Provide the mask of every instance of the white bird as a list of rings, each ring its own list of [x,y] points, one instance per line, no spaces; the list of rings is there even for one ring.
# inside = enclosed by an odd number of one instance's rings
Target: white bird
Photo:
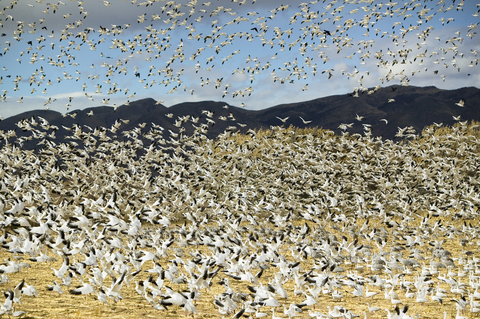
[[[246,309],[245,308],[241,308],[240,310],[231,317],[231,319],[236,319],[241,318],[243,314],[244,314]]]
[[[284,309],[284,315],[288,317],[289,318],[298,317],[300,312],[301,313],[303,312],[301,308],[299,306],[292,304],[291,303],[288,309],[285,304],[283,305]]]
[[[393,292],[393,286],[390,292],[389,292],[391,303],[395,305],[402,304],[402,303],[397,294],[394,290]]]
[[[344,313],[339,310],[343,310],[343,307],[341,307],[335,306],[332,310],[330,306],[327,306],[328,310],[328,314],[330,317],[331,318],[337,318],[344,317]]]
[[[124,271],[120,277],[116,280],[112,281],[112,284],[110,288],[106,291],[106,295],[109,297],[113,298],[116,301],[120,299],[122,299],[122,297],[120,294],[121,289],[123,285],[124,279],[126,275],[127,271]]]
[[[278,300],[272,295],[269,296],[269,297],[259,301],[259,305],[260,304],[264,306],[272,307],[276,307],[280,306],[280,304]]]
[[[60,285],[55,281],[54,280],[53,285],[47,287],[48,290],[51,291],[55,291],[59,293],[59,294],[63,294],[63,290],[62,290]]]
[[[414,292],[410,292],[410,287],[407,287],[407,290],[405,294],[405,297],[411,299],[415,298],[415,294]]]
[[[343,123],[339,125],[338,128],[343,130],[346,131],[347,129],[352,127],[354,123],[348,123],[350,124]]]
[[[456,306],[457,310],[460,310],[465,311],[466,309],[467,304],[467,300],[463,296],[459,299],[454,298],[450,301],[454,301],[456,302]]]
[[[289,118],[290,117],[281,118],[277,116],[276,118],[283,122],[283,123],[287,123],[286,122]]]
[[[460,310],[461,309],[457,308],[457,312],[455,318],[456,319],[469,319],[469,317],[460,315]]]
[[[425,287],[417,291],[416,298],[416,302],[418,303],[422,303],[430,301],[428,300],[426,294],[427,296],[427,290]]]
[[[369,288],[367,284],[367,286],[364,294],[366,298],[372,298],[372,300],[374,296],[378,294],[378,292],[373,292],[369,291]]]
[[[355,291],[351,292],[354,296],[361,297],[365,297],[363,290],[364,292],[364,286],[362,285],[356,285],[354,286],[354,290]]]
[[[465,101],[464,99],[460,99],[459,102],[455,103],[455,105],[462,107],[466,106],[465,105]]]
[[[107,298],[107,296],[105,292],[102,288],[100,288],[97,293],[97,299],[101,302],[105,303],[105,304],[109,305]]]
[[[6,299],[4,303],[0,308],[0,315],[2,315],[6,313],[11,313],[13,309],[13,302],[14,294],[12,290],[8,289],[6,293]]]
[[[333,300],[338,300],[344,298],[344,296],[340,291],[336,290],[332,292],[332,296]]]
[[[303,124],[307,125],[308,124],[312,122],[311,120],[308,121],[303,119],[301,116],[298,117],[302,120]]]
[[[38,292],[36,288],[34,286],[26,284],[25,283],[22,289],[22,293],[28,296],[38,297]]]
[[[380,310],[382,309],[374,306],[370,306],[370,305],[371,304],[367,303],[369,313],[370,312],[375,312]]]
[[[23,278],[20,283],[16,286],[13,292],[13,302],[15,303],[19,303],[21,304],[20,298],[21,298],[22,291],[25,282]]]
[[[80,295],[89,294],[93,292],[94,292],[94,288],[89,284],[84,283],[83,286],[80,286],[75,289],[70,290],[69,292],[74,295]]]
[[[310,294],[305,293],[306,298],[302,303],[297,306],[300,307],[300,308],[304,306],[311,306],[317,304],[317,301],[315,297]],[[292,303],[291,306],[293,305]]]
[[[3,314],[10,314],[14,317],[18,317],[26,313],[23,311],[15,311],[13,306],[14,300],[13,302],[14,297],[14,293],[12,290],[8,289],[6,293],[5,292],[6,298],[5,302],[0,308],[0,316],[3,316]]]

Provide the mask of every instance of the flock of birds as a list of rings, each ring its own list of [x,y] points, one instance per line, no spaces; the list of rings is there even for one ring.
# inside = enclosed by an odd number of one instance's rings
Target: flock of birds
[[[391,319],[440,317],[462,319],[480,311],[479,192],[479,123],[457,124],[451,128],[432,126],[409,140],[394,142],[364,134],[336,134],[322,129],[298,130],[277,126],[265,131],[248,131],[246,135],[228,130],[214,139],[206,138],[209,123],[200,123],[192,134],[184,133],[191,117],[178,118],[178,132],[165,138],[162,126],[146,123],[117,135],[118,130],[124,122],[120,120],[109,128],[72,125],[66,143],[56,143],[54,136],[58,128],[41,117],[27,118],[17,123],[19,129],[32,136],[40,148],[33,150],[23,149],[15,131],[0,131],[0,243],[4,260],[0,267],[0,288],[5,295],[0,314],[35,316],[26,306],[35,298],[55,300],[64,294],[94,296],[81,301],[108,307],[122,303],[130,290],[159,313],[179,311],[187,316],[238,318],[285,318],[302,317],[322,318],[387,317]],[[50,280],[41,286],[32,284],[36,264],[52,264]],[[11,275],[22,280],[12,282]]]
[[[171,93],[178,91],[190,91],[193,95],[195,87],[212,86],[222,91],[222,97],[251,96],[257,83],[267,80],[283,83],[305,83],[301,90],[308,90],[306,80],[319,73],[329,79],[333,76],[359,79],[354,93],[370,91],[363,85],[364,79],[373,76],[362,68],[368,62],[388,71],[375,82],[379,84],[397,79],[405,86],[411,77],[422,72],[432,73],[446,80],[444,71],[455,69],[466,76],[470,75],[470,69],[478,65],[478,50],[474,47],[467,52],[463,46],[475,37],[478,23],[472,23],[449,35],[435,35],[436,25],[448,26],[451,21],[464,19],[463,14],[479,18],[479,3],[476,12],[464,12],[465,0],[456,1],[440,0],[435,5],[418,1],[381,2],[372,0],[314,1],[297,4],[282,4],[267,11],[254,0],[248,4],[243,0],[236,0],[213,3],[193,0],[184,3],[154,0],[141,2],[131,0],[132,10],[144,7],[146,12],[126,23],[96,26],[98,20],[88,20],[97,12],[87,11],[92,3],[76,0],[77,7],[68,2],[36,0],[34,4],[25,5],[14,0],[0,11],[2,35],[0,54],[13,63],[3,66],[0,82],[7,85],[3,90],[2,100],[6,102],[9,95],[25,88],[33,95],[50,93],[49,87],[68,81],[84,93],[84,97],[93,100],[95,95],[102,95],[103,103],[108,104],[110,99],[104,98],[105,94],[124,93],[128,101],[137,94],[124,84],[139,80],[147,90],[154,85]],[[346,62],[357,57],[358,69],[335,70],[327,61],[347,51]],[[103,1],[102,8],[90,7],[109,17],[118,3]],[[29,11],[41,14],[38,21],[20,21],[15,15]],[[46,25],[60,14],[64,16],[57,26]],[[50,96],[43,105],[48,109],[57,99]],[[90,56],[91,51],[99,52],[98,56],[82,61],[82,55]],[[271,47],[272,57],[266,58],[263,49]],[[192,83],[193,70],[199,74],[198,83]],[[66,104],[68,111],[73,99],[82,98],[71,95]],[[11,54],[10,47],[25,47]],[[23,96],[16,96],[16,101],[23,104]],[[298,56],[291,60],[290,52],[297,52]],[[259,10],[245,12],[247,6]],[[228,65],[233,65],[229,72],[223,72]],[[127,75],[131,78],[125,82],[121,77]],[[259,49],[260,55],[256,57],[256,44]],[[249,47],[249,54],[244,53],[244,47]],[[58,25],[66,26],[58,31]],[[268,78],[259,76],[268,73]],[[358,40],[353,39],[361,33]]]
[[[319,129],[297,130],[276,125],[265,131],[250,130],[244,135],[229,129],[212,140],[206,134],[213,121],[205,109],[205,123],[186,115],[175,120],[177,131],[165,136],[163,127],[149,122],[117,135],[117,131],[127,121],[117,120],[110,128],[79,126],[64,127],[70,134],[64,144],[54,140],[58,128],[41,117],[26,118],[16,124],[25,134],[18,138],[16,130],[0,131],[0,255],[5,259],[0,266],[0,288],[5,295],[0,314],[17,317],[36,315],[27,305],[35,298],[61,298],[62,294],[92,296],[106,308],[123,302],[132,291],[159,313],[180,310],[189,316],[245,318],[324,318],[385,317],[397,319],[440,317],[462,319],[480,312],[479,193],[479,124],[460,122],[453,127],[431,126],[418,135],[411,128],[399,129],[400,143],[373,137],[366,124],[364,134],[348,134],[349,124],[342,124],[343,135]],[[475,38],[477,22],[446,38],[435,37],[440,46],[437,51],[428,51],[435,18],[444,26],[455,20],[451,15],[464,11],[465,1],[440,0],[433,9],[420,1],[394,2],[339,0],[280,5],[265,15],[258,12],[242,13],[247,0],[236,0],[216,6],[211,2],[131,1],[135,8],[144,6],[147,10],[130,24],[90,27],[88,4],[78,0],[76,12],[63,12],[73,4],[40,0],[26,6],[43,16],[37,21],[19,21],[15,15],[21,3],[14,0],[0,11],[1,36],[0,53],[4,61],[12,56],[11,48],[26,45],[13,61],[18,65],[3,65],[0,83],[11,81],[12,87],[3,89],[2,100],[29,85],[32,96],[64,81],[76,82],[86,98],[93,100],[94,95],[124,93],[129,100],[137,94],[122,86],[118,77],[128,75],[148,88],[158,85],[169,88],[169,94],[179,90],[195,92],[184,79],[185,74],[198,73],[200,86],[212,86],[233,97],[251,95],[263,72],[276,83],[297,83],[319,73],[329,79],[338,75],[359,80],[353,96],[378,90],[364,87],[362,65],[373,61],[377,67],[390,71],[378,80],[383,83],[397,79],[404,85],[418,72],[430,72],[446,79],[440,69],[478,66],[477,49],[463,52],[463,43]],[[358,58],[359,68],[339,71],[329,67],[329,56],[347,51],[346,59]],[[45,286],[32,285],[36,263],[53,265],[51,279]],[[250,84],[243,88],[213,72],[231,63],[238,65],[228,76],[243,75]],[[237,58],[251,42],[275,51],[268,60],[252,51],[240,65]],[[101,64],[81,65],[81,53],[99,51]],[[60,31],[47,28],[48,21],[60,11],[67,26]],[[35,151],[22,148],[25,140],[39,141]],[[348,35],[361,29],[364,33],[357,43]],[[402,64],[419,66],[415,71],[396,70]],[[392,44],[376,49],[375,43],[390,38]],[[284,59],[294,49],[299,54],[292,62]],[[47,108],[57,99],[50,97],[43,105]],[[103,1],[105,8],[116,6],[115,2]],[[433,59],[434,71],[423,65]],[[8,278],[25,274],[17,283]],[[67,110],[76,97],[68,96]],[[191,134],[185,133],[187,124],[194,128]],[[472,17],[479,18],[478,6]]]

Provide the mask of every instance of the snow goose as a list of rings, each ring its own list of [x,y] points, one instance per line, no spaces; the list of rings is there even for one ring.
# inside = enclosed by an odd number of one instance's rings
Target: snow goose
[[[24,288],[25,281],[23,278],[20,283],[16,286],[13,292],[13,302],[16,303],[20,303],[21,305],[21,300],[20,300],[22,292],[23,286]]]
[[[389,293],[391,302],[394,305],[402,304],[402,302],[399,298],[396,292],[392,290],[395,288],[393,286]]]
[[[60,294],[64,293],[63,292],[63,290],[62,290],[60,285],[55,281],[54,280],[53,285],[47,287],[47,290],[51,291],[55,291],[59,293]]]
[[[287,308],[285,304],[283,305],[284,309],[284,315],[288,317],[289,318],[298,317],[300,312],[301,314],[302,312],[301,305],[289,304],[291,305]]]
[[[456,298],[455,298],[450,301],[454,301],[456,304],[457,311],[458,310],[466,311],[464,310],[466,310],[467,302],[467,301],[463,295],[462,297],[457,300]]]
[[[371,298],[373,301],[373,297],[379,293],[377,292],[373,292],[369,291],[369,288],[367,284],[365,292],[365,297],[367,298]]]
[[[333,300],[337,300],[336,301],[340,300],[345,297],[344,296],[340,291],[336,290],[334,290],[331,295],[332,295]]]
[[[94,292],[94,288],[89,284],[84,283],[83,286],[80,286],[75,289],[69,290],[70,293],[74,295],[82,295],[89,294],[93,292]]]
[[[374,306],[370,306],[370,305],[371,304],[367,303],[369,313],[370,312],[375,312],[380,310],[382,309]]]
[[[28,296],[38,297],[38,292],[36,288],[34,286],[30,285],[29,285],[25,283],[22,289],[22,293]]]
[[[467,319],[470,317],[460,315],[460,308],[457,308],[457,310],[456,314],[455,319]]]
[[[121,288],[122,288],[127,271],[124,271],[120,277],[116,280],[112,280],[112,282],[111,286],[106,292],[107,296],[112,298],[116,301],[117,301],[123,298],[120,294]]]
[[[328,312],[328,316],[329,314],[330,318],[337,318],[344,317],[344,311],[341,312],[340,310],[343,310],[343,307],[339,307],[335,306],[332,310],[330,306],[327,306]]]
[[[13,303],[14,293],[12,290],[8,289],[6,293],[5,292],[6,299],[3,305],[1,305],[0,310],[0,315],[7,314],[5,313],[9,314],[12,313],[14,309],[13,307]]]

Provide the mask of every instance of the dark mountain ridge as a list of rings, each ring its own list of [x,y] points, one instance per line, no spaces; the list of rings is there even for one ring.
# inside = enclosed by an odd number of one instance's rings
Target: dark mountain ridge
[[[143,123],[161,125],[168,137],[169,131],[178,132],[175,122],[181,117],[200,118],[197,124],[190,122],[182,124],[187,134],[193,131],[193,125],[198,126],[202,123],[206,123],[207,115],[205,111],[213,112],[209,125],[208,136],[212,138],[228,129],[245,131],[249,129],[268,128],[273,125],[304,127],[320,127],[340,133],[339,125],[353,123],[347,131],[351,133],[362,133],[364,128],[363,124],[371,125],[372,135],[390,139],[394,139],[399,127],[412,126],[418,132],[434,122],[452,126],[456,121],[452,116],[460,116],[460,121],[471,120],[480,121],[480,89],[473,87],[467,87],[454,90],[442,90],[432,86],[424,87],[400,86],[396,85],[380,89],[371,95],[366,92],[354,98],[352,94],[336,95],[301,102],[277,105],[261,110],[250,110],[229,105],[223,102],[213,101],[187,102],[177,104],[168,108],[150,98],[138,100],[121,106],[115,111],[113,107],[103,106],[71,111],[65,115],[55,111],[33,110],[10,117],[0,122],[0,130],[15,130],[18,137],[25,133],[15,125],[20,120],[39,116],[45,119],[51,124],[59,127],[56,137],[56,143],[64,141],[63,136],[67,133],[63,126],[70,127],[75,124],[82,126],[110,128],[118,119],[129,120],[128,123],[122,125],[118,131],[117,137],[125,130],[129,130]],[[464,108],[455,104],[462,99],[466,101]],[[364,118],[360,122],[356,118],[356,114]],[[278,119],[289,117],[284,123]],[[89,111],[93,111],[93,116],[88,116]],[[170,112],[172,117],[166,117]],[[389,99],[396,100],[389,103]],[[305,124],[303,120],[311,122]]]

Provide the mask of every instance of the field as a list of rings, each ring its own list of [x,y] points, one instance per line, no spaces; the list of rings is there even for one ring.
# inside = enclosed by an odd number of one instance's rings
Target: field
[[[244,135],[228,131],[212,141],[200,132],[165,139],[154,126],[140,127],[115,138],[116,127],[103,130],[72,127],[71,143],[57,145],[48,135],[54,130],[46,121],[29,119],[18,125],[31,133],[44,148],[36,152],[23,149],[14,132],[3,132],[3,146],[0,152],[0,216],[2,252],[0,287],[5,295],[1,310],[4,315],[28,318],[113,318],[186,317],[205,318],[260,317],[339,317],[384,318],[396,308],[407,310],[404,318],[430,318],[463,316],[474,319],[480,310],[479,279],[479,159],[479,123],[464,123],[450,128],[432,126],[401,141],[382,140],[368,135],[336,135],[327,130],[274,127],[264,131],[250,131]]]

